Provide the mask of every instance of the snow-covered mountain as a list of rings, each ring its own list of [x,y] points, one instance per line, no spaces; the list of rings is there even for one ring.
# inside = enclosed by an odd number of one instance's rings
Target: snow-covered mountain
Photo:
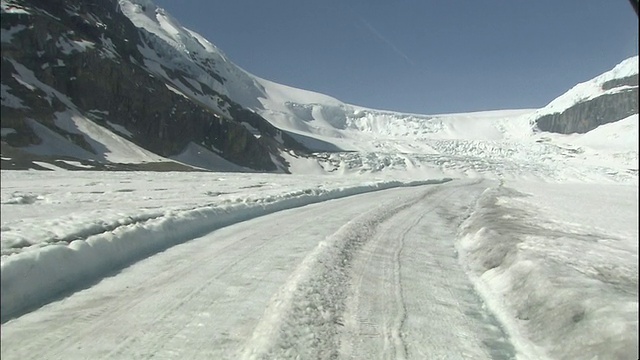
[[[567,134],[574,133],[586,133],[601,125],[617,121],[638,113],[638,56],[624,60],[610,71],[604,73],[586,82],[580,83],[541,109],[532,114],[531,120],[536,123],[540,130]]]
[[[249,109],[231,99],[229,90],[240,80],[239,74],[227,82],[222,76],[230,76],[228,72],[216,69],[226,61],[215,48],[203,39],[176,25],[174,36],[181,41],[173,42],[153,27],[161,24],[170,30],[170,18],[152,4],[110,1],[2,1],[2,124],[3,154],[10,153],[11,161],[3,160],[3,167],[32,167],[29,161],[34,153],[41,160],[63,159],[55,164],[74,168],[69,160],[81,160],[83,165],[93,167],[119,163],[118,168],[150,168],[130,163],[154,163],[153,168],[176,169],[189,168],[179,162],[222,170],[253,169],[263,171],[286,171],[286,165],[280,155],[283,150],[306,150],[302,146]],[[241,73],[240,69],[228,64],[228,69]]]
[[[613,177],[617,180],[637,177],[637,139],[619,129],[637,128],[637,89],[638,57],[628,59],[609,72],[574,88],[542,109],[508,110],[460,114],[422,115],[375,110],[347,104],[329,96],[294,88],[259,78],[236,66],[223,52],[200,35],[181,26],[178,21],[148,0],[62,1],[2,0],[2,115],[3,167],[35,167],[34,163],[22,164],[17,159],[38,156],[57,166],[74,168],[70,160],[81,161],[82,166],[103,167],[110,163],[129,163],[128,168],[145,168],[131,163],[150,163],[174,170],[182,164],[216,170],[248,170],[326,173],[354,173],[410,170],[419,174],[437,172],[452,175],[482,173],[500,177],[512,174],[560,178]],[[603,146],[603,137],[623,135],[625,147],[618,142]],[[547,132],[583,132],[596,131],[578,139],[573,135],[558,135]],[[604,129],[595,129],[597,125],[611,123]],[[587,164],[593,171],[581,170]]]

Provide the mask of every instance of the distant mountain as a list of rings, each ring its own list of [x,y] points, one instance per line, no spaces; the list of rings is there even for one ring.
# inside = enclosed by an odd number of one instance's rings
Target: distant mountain
[[[613,69],[586,82],[577,85],[541,109],[537,110],[532,116],[532,120],[539,130],[566,134],[575,133],[586,133],[604,124],[618,121],[638,113],[638,55],[620,63]]]
[[[235,65],[215,46],[198,34],[183,27],[162,9],[147,0],[1,0],[2,82],[2,168],[47,168],[47,163],[70,169],[173,170],[207,169],[221,171],[265,171],[290,172],[302,162],[305,170],[334,171],[355,166],[375,170],[386,167],[413,167],[425,161],[443,163],[430,155],[479,157],[521,153],[524,160],[547,155],[550,150],[537,142],[536,131],[566,133],[589,131],[601,124],[617,121],[637,113],[638,57],[628,59],[613,70],[576,87],[540,110],[508,110],[463,114],[419,115],[369,109],[344,103],[332,97],[271,82],[252,75]],[[534,147],[521,147],[522,140],[532,143]]]

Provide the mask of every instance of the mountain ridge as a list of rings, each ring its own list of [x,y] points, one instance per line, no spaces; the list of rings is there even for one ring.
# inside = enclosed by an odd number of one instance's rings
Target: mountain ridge
[[[6,131],[2,139],[10,146],[29,151],[43,142],[28,123],[30,118],[57,134],[69,140],[70,151],[63,153],[50,149],[53,155],[72,156],[85,150],[99,158],[80,156],[86,160],[105,160],[106,155],[117,153],[117,148],[96,149],[87,144],[93,141],[101,143],[94,135],[78,131],[79,123],[96,122],[113,138],[119,137],[157,155],[158,159],[179,156],[192,143],[203,145],[211,153],[207,156],[219,156],[232,163],[262,171],[279,171],[277,164],[281,164],[280,149],[285,147],[305,151],[303,147],[254,113],[213,90],[200,87],[202,94],[220,95],[215,99],[226,111],[204,105],[196,99],[186,97],[154,74],[144,65],[145,33],[138,30],[119,9],[118,2],[48,1],[44,6],[28,1],[2,2],[3,31],[2,55],[3,67],[3,127],[14,131]],[[67,111],[72,111],[72,125],[66,119],[58,119]],[[255,136],[243,123],[260,132],[262,136]],[[27,31],[24,22],[33,23],[32,28]],[[286,166],[281,165],[280,171],[286,170]],[[27,102],[14,101],[21,98]]]
[[[405,166],[423,163],[425,155],[459,156],[463,148],[471,156],[484,156],[486,147],[519,147],[518,142],[524,141],[538,147],[530,156],[538,156],[557,151],[540,139],[547,131],[570,132],[576,126],[560,127],[556,124],[585,123],[583,110],[580,119],[564,120],[558,117],[572,107],[568,106],[557,112],[558,98],[542,109],[504,110],[454,114],[424,115],[372,109],[345,103],[331,96],[276,83],[253,75],[234,64],[220,49],[198,34],[183,27],[165,11],[147,0],[49,2],[43,5],[32,0],[2,0],[2,140],[4,149],[11,147],[30,152],[40,146],[39,155],[73,156],[89,165],[114,163],[110,158],[126,159],[122,146],[149,155],[133,157],[131,163],[170,162],[172,168],[180,167],[232,171],[271,171],[290,172],[294,162],[304,162],[315,170],[327,171],[327,158],[344,165],[344,156],[361,159],[386,153],[412,157],[404,162]],[[621,120],[637,113],[637,99],[634,107],[633,94],[637,94],[637,56],[624,62],[623,71],[617,68],[583,84],[597,83],[599,90],[569,105],[604,100],[605,120],[599,115],[588,121],[587,132],[602,124]],[[41,136],[59,139],[46,152]],[[74,151],[53,151],[65,141],[70,142]],[[87,135],[81,129],[96,128],[105,136]],[[544,128],[544,116],[554,116],[553,126]],[[121,147],[105,145],[104,138],[113,138]],[[335,155],[342,151],[356,151],[359,155]],[[613,108],[618,109],[625,103],[623,111],[610,116]],[[3,157],[3,168],[11,168],[11,162]],[[623,79],[635,76],[636,85]],[[391,164],[397,160],[380,160]],[[26,24],[35,23],[30,30]]]

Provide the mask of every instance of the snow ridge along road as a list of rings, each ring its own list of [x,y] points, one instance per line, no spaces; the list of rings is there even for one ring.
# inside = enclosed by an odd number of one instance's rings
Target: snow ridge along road
[[[231,225],[147,258],[92,286],[5,323],[2,330],[2,359],[79,358],[188,358],[193,359],[336,358],[368,358],[375,353],[395,359],[452,358],[513,358],[515,351],[493,319],[485,310],[457,262],[454,247],[456,229],[489,182],[455,181],[441,185],[387,190],[330,201],[275,213]]]

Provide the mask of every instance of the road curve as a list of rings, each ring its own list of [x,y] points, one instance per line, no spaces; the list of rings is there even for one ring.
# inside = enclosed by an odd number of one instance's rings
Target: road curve
[[[90,287],[3,324],[1,334],[1,355],[3,359],[235,359],[242,358],[447,359],[511,359],[515,354],[504,333],[482,304],[457,262],[453,246],[457,227],[472,207],[478,195],[490,184],[466,181],[454,181],[445,184],[387,190],[344,198],[279,212],[226,227],[147,258]]]

